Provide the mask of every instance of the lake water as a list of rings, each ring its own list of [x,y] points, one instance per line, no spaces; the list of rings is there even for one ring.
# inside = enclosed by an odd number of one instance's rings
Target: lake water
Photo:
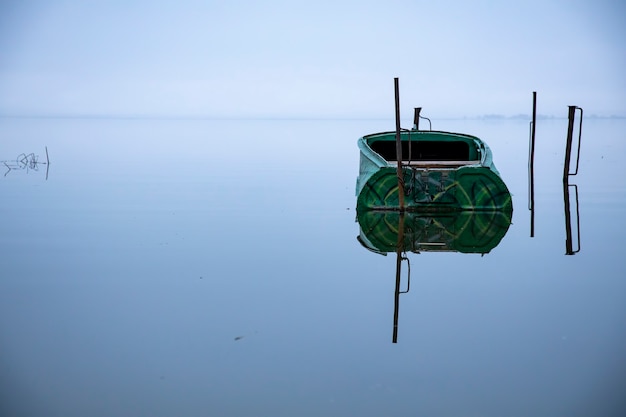
[[[528,120],[434,120],[433,128],[477,135],[491,145],[496,165],[513,195],[513,221],[505,236],[487,255],[446,252],[410,253],[410,292],[400,295],[397,343],[392,343],[397,256],[368,252],[358,241],[354,191],[359,159],[356,141],[361,135],[395,128],[393,120],[206,120],[18,119],[0,118],[0,286],[0,415],[7,416],[547,416],[621,416],[626,414],[626,260],[622,251],[626,226],[626,120],[584,120],[579,175],[571,177],[570,196],[570,221],[576,254],[566,255],[566,212],[562,178],[567,119],[538,121],[535,169],[534,235],[531,239],[528,193]],[[21,153],[38,155],[38,164],[14,161]],[[402,271],[403,288],[409,275]]]

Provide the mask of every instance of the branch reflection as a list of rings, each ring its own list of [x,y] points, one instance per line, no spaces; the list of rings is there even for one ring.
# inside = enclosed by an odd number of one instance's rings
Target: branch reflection
[[[15,159],[9,160],[2,160],[0,163],[7,169],[4,174],[5,178],[11,171],[23,171],[27,172],[34,171],[39,171],[40,165],[46,165],[46,181],[48,178],[50,161],[47,147],[45,148],[46,156],[46,162],[40,161],[39,155],[32,153],[27,154],[23,153],[19,154]]]

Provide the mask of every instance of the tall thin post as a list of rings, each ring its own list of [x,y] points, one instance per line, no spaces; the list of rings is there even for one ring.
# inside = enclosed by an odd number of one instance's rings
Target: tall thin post
[[[536,116],[536,112],[537,94],[534,90],[533,95],[533,108],[531,126],[531,131],[529,165],[529,209],[531,210],[530,233],[530,237],[534,237],[534,164],[535,142]]]
[[[404,203],[404,186],[402,166],[402,151],[400,119],[399,89],[399,82],[398,77],[394,78],[395,102],[396,135],[397,170],[398,187],[399,199],[399,209],[401,212],[405,210]]]
[[[575,114],[577,106],[569,106],[568,121],[568,128],[566,146],[564,167],[563,174],[563,182],[569,181],[568,180],[570,165],[570,160],[572,147],[573,133]]]
[[[402,265],[402,243],[404,239],[404,180],[402,172],[402,140],[400,136],[400,89],[397,76],[393,81],[396,99],[396,155],[398,162],[398,167],[397,171],[398,179],[398,201],[400,205],[400,217],[398,227],[398,241],[396,265],[396,286],[393,321],[393,343],[398,343],[398,321],[400,298],[400,272]]]
[[[578,250],[573,250],[571,224],[570,200],[569,191],[569,175],[577,175],[579,162],[582,131],[582,126],[583,112],[582,108],[575,106],[569,106],[568,119],[568,129],[566,143],[565,159],[563,173],[563,182],[564,204],[566,228],[566,255],[573,255],[580,250],[580,218],[578,208],[578,190],[576,185],[573,186],[575,190],[576,202],[577,239],[578,246]],[[574,172],[570,174],[570,163],[572,148],[573,135],[575,114],[577,109],[581,111],[577,149],[576,168]]]

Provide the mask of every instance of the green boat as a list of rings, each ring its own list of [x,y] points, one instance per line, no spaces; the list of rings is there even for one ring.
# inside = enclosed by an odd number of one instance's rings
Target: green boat
[[[404,210],[419,212],[464,211],[462,210],[512,212],[512,201],[510,193],[493,163],[491,150],[480,138],[471,135],[441,131],[423,130],[413,129],[400,131],[402,155],[401,168],[404,193]],[[356,185],[357,205],[357,213],[368,210],[400,210],[399,183],[396,132],[392,131],[367,135],[357,140],[360,151],[360,170]]]

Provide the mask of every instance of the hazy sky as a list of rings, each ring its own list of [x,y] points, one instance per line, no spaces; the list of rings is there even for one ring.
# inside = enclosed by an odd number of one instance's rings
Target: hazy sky
[[[626,116],[626,7],[620,0],[560,1],[555,0],[527,1],[348,1],[155,1],[25,1],[3,1],[0,6],[0,114],[82,114],[228,116],[386,117],[393,114],[393,77],[400,77],[402,113],[409,117],[413,106],[424,106],[433,117],[471,116],[489,113],[514,114],[531,112],[531,91],[538,91],[540,113],[566,116],[568,104],[580,105],[590,114]]]

